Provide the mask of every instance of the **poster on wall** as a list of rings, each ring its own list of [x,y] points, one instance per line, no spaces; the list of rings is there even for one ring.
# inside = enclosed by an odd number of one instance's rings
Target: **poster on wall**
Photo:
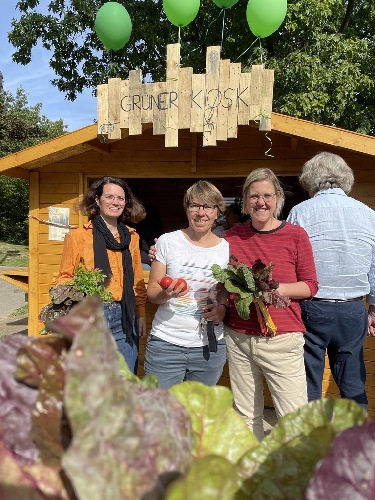
[[[49,207],[48,210],[49,236],[49,240],[59,241],[63,241],[65,236],[69,231],[69,227],[70,209],[62,207]]]

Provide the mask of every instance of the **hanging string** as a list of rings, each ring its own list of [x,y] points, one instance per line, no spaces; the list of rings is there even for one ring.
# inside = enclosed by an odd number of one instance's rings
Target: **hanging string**
[[[223,21],[222,26],[221,43],[221,53],[223,50],[223,44],[224,34],[225,18],[225,10],[227,9],[223,9]]]
[[[181,28],[179,25],[178,30],[178,44],[181,44]]]
[[[235,62],[239,59],[249,50],[250,50],[251,47],[259,40],[260,43],[260,38],[256,38],[250,46],[241,54],[237,58],[234,62]]]
[[[260,54],[261,63],[263,66],[263,53],[261,43],[261,38],[259,38],[259,42]]]
[[[218,16],[210,23],[206,31],[206,33],[203,41],[199,46],[189,52],[194,52],[202,47],[205,43],[206,42],[209,30],[213,23],[217,21],[222,14],[225,15],[225,9],[223,8],[220,12]]]
[[[53,222],[48,220],[42,219],[36,216],[29,214],[28,213],[28,218],[34,219],[42,223],[58,227],[68,228],[70,229],[74,229],[78,228],[78,226],[69,224],[57,223],[59,222]]]
[[[270,147],[264,152],[265,156],[272,157],[273,159],[274,155],[271,153],[272,149],[272,139],[268,136],[268,132],[266,132],[265,135],[266,139],[270,142]]]

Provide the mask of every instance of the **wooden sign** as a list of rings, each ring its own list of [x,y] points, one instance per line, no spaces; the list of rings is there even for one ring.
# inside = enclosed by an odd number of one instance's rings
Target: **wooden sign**
[[[266,131],[271,130],[271,121],[274,75],[274,70],[264,69],[262,65],[253,65],[250,72],[241,73],[241,63],[232,63],[228,60],[220,60],[220,46],[208,47],[206,55],[206,74],[193,74],[193,68],[180,68],[180,44],[167,45],[167,57],[166,82],[142,83],[142,75],[140,70],[130,70],[128,81],[117,78],[108,79],[108,84],[99,85],[97,89],[98,107],[98,135],[110,141],[121,139],[121,129],[128,129],[130,135],[142,135],[142,123],[152,123],[154,135],[165,134],[165,147],[178,147],[178,129],[188,129],[192,132],[201,132],[203,136],[203,146],[215,146],[218,140],[225,140],[237,137],[238,125],[248,125],[250,121],[259,121],[259,129]]]

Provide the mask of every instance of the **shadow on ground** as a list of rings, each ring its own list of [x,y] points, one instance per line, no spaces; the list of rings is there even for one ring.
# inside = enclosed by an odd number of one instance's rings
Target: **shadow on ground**
[[[0,318],[0,337],[2,337],[13,334],[18,333],[27,335],[28,329],[28,319],[26,314],[25,316],[11,317],[11,316],[4,318]]]

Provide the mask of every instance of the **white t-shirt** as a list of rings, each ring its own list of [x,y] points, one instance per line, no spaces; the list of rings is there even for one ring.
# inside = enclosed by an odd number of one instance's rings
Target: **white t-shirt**
[[[199,347],[208,344],[206,329],[201,328],[202,315],[209,295],[215,304],[217,282],[212,274],[211,265],[217,264],[225,268],[229,261],[229,243],[222,238],[216,246],[207,248],[197,246],[188,241],[181,230],[161,235],[156,244],[157,251],[156,259],[166,266],[166,274],[174,278],[184,278],[191,289],[186,295],[176,298],[169,299],[165,304],[159,305],[152,324],[151,334],[173,344],[188,347]],[[224,334],[223,322],[214,327],[216,336],[218,340],[222,338]]]

